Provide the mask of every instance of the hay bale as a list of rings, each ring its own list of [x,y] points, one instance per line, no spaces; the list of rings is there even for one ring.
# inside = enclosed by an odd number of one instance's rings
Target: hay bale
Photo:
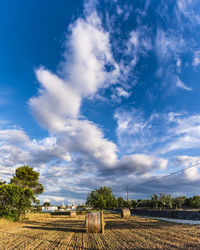
[[[104,234],[104,226],[105,226],[103,214],[102,212],[91,212],[93,213],[88,213],[86,216],[86,232],[89,233],[100,233]]]
[[[121,218],[129,218],[131,215],[130,209],[128,208],[123,208],[121,212]]]
[[[76,211],[70,211],[70,216],[71,218],[75,218],[77,216]]]

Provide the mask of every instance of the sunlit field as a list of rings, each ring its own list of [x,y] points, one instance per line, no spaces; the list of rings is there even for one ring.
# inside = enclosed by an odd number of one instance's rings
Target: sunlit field
[[[0,249],[82,249],[138,249],[136,248],[151,249],[155,248],[164,249],[162,248],[169,249],[179,248],[186,249],[199,249],[200,245],[200,226],[194,225],[195,226],[170,223],[146,218],[132,217],[129,219],[121,219],[119,215],[106,213],[105,218],[106,223],[105,230],[105,234],[87,234],[85,231],[85,215],[78,215],[77,218],[71,218],[66,215],[50,216],[46,215],[42,216],[29,216],[29,220],[27,222],[17,223],[8,222],[4,220],[0,220]]]

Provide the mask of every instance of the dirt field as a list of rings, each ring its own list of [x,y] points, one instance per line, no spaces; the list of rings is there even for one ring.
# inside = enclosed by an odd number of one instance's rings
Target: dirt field
[[[20,224],[18,223],[8,223],[3,220],[0,223],[0,249],[135,249],[151,249],[155,248],[160,249],[172,249],[176,248],[183,249],[200,249],[200,226],[194,225],[184,225],[171,223],[136,217],[131,217],[131,219],[120,219],[119,215],[115,214],[106,214],[105,217],[106,224],[105,231],[105,235],[90,234],[86,235],[84,226],[85,220],[84,221],[85,216],[81,215],[76,219],[70,219],[69,216],[54,216],[51,218],[36,218],[32,217],[29,222]]]

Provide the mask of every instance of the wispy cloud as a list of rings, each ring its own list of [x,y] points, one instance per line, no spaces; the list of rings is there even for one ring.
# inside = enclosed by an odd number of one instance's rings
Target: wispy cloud
[[[190,91],[194,89],[187,87],[178,77],[177,80],[176,86],[184,90]]]
[[[200,64],[200,51],[196,51],[194,52],[193,61],[193,65],[195,68],[199,66]]]
[[[121,110],[120,109],[116,111],[115,116],[118,125],[117,129],[118,141],[120,146],[123,151],[125,150],[128,152],[147,152],[151,151],[157,154],[160,153],[164,154],[168,152],[172,151],[195,148],[199,148],[200,142],[200,115],[192,115],[171,113],[155,114],[151,115],[148,119],[144,119],[144,116],[142,112],[134,109],[133,111]]]

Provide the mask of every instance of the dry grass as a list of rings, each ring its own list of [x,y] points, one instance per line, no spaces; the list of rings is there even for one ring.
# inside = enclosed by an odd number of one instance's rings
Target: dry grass
[[[49,213],[27,213],[25,217],[26,218],[30,220],[38,220],[50,218],[53,216]]]
[[[2,218],[0,220],[0,229],[5,229],[6,228],[19,226],[20,224],[16,222],[12,222],[6,219]]]
[[[105,235],[97,234],[85,234],[85,215],[80,215],[75,218],[70,218],[70,216],[52,216],[51,218],[33,219],[26,223],[19,224],[19,223],[10,224],[6,222],[6,226],[3,228],[0,221],[0,249],[136,249],[176,249],[200,249],[200,225],[183,225],[149,219],[145,218],[133,217],[129,219],[120,219],[120,215],[116,214],[105,214],[106,227],[105,228]]]

